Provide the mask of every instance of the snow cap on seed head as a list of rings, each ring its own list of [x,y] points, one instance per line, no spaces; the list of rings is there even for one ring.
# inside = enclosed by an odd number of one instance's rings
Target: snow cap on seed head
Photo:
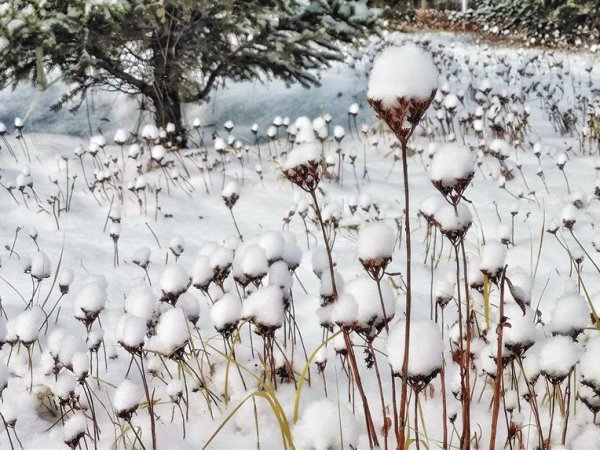
[[[428,100],[437,87],[439,74],[430,55],[415,44],[411,43],[398,47],[388,47],[376,58],[370,76],[367,96],[371,99],[381,101],[384,108],[398,107],[398,98],[414,99],[420,101]]]

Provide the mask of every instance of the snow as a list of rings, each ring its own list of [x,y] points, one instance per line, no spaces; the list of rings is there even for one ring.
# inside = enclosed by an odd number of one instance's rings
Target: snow
[[[137,349],[143,346],[145,337],[147,331],[146,326],[146,320],[137,316],[127,314],[122,316],[118,326],[118,342],[127,349]]]
[[[489,276],[496,276],[504,269],[507,253],[506,247],[498,241],[494,240],[491,240],[484,246],[481,254],[480,269],[483,273]]]
[[[118,414],[133,411],[139,406],[143,394],[141,388],[136,384],[129,380],[125,380],[119,384],[113,395],[113,407]]]
[[[443,344],[441,331],[437,324],[432,321],[426,319],[412,320],[410,327],[409,356],[408,373],[409,377],[427,377],[442,367],[442,362]],[[402,320],[393,325],[390,331],[386,346],[388,355],[388,359],[394,373],[401,375],[405,350],[405,342],[406,321]]]
[[[82,320],[87,317],[93,318],[99,314],[105,307],[107,301],[106,282],[102,277],[92,277],[87,279],[84,286],[80,289],[75,298],[75,316]]]
[[[307,450],[311,449],[318,450],[325,450],[335,448],[357,448],[358,444],[357,420],[352,413],[345,405],[333,403],[332,401],[325,399],[321,399],[312,402],[306,406],[299,421],[294,428],[293,432],[296,439],[298,448]]]
[[[160,287],[163,294],[167,295],[171,294],[177,296],[186,291],[190,285],[191,281],[191,277],[187,273],[183,267],[179,264],[174,263],[167,266],[160,277]]]
[[[524,313],[520,307],[512,304],[505,305],[504,313],[510,326],[504,329],[503,343],[507,348],[516,352],[517,348],[525,349],[534,344],[538,337],[538,331],[535,326],[535,315],[531,308],[527,308]]]
[[[289,170],[306,165],[311,162],[318,162],[321,158],[320,149],[318,145],[314,143],[302,143],[295,146],[293,150],[288,155],[283,166],[284,170]]]
[[[360,327],[368,327],[373,324],[380,324],[384,318],[384,313],[382,309],[382,303],[385,310],[385,318],[389,319],[394,316],[396,308],[396,300],[391,286],[388,281],[382,279],[381,283],[382,299],[380,299],[376,282],[371,279],[366,275],[362,275],[346,284],[344,292],[352,295],[358,306],[358,312],[356,320]]]
[[[65,422],[63,428],[63,438],[65,443],[71,447],[75,447],[79,439],[83,437],[87,430],[87,424],[86,419],[84,415],[80,413],[76,413],[68,418]]]
[[[234,181],[229,181],[225,186],[223,189],[221,194],[223,198],[227,198],[226,199],[234,197],[234,196],[239,197],[239,185]]]
[[[210,317],[216,329],[220,331],[224,329],[229,325],[236,325],[241,318],[242,314],[242,306],[240,300],[231,294],[227,293],[220,299],[214,303],[210,310]]]
[[[348,293],[341,293],[334,304],[330,320],[341,327],[346,326],[352,326],[358,319],[358,305],[354,296]]]
[[[186,319],[183,310],[178,308],[172,308],[162,314],[156,327],[156,337],[166,354],[170,354],[185,345],[189,338],[190,328]]]
[[[12,320],[15,320],[14,331],[18,338],[24,345],[28,346],[35,342],[38,339],[40,328],[44,320],[44,314],[40,307],[36,307],[24,311]]]
[[[423,101],[428,99],[437,88],[439,74],[430,55],[416,45],[410,43],[400,47],[388,47],[376,58],[370,75],[367,96],[372,99],[382,101],[382,105],[387,108],[398,106],[398,98],[414,99]]]
[[[469,208],[463,203],[457,205],[456,211],[453,206],[449,204],[445,204],[436,211],[434,215],[434,218],[441,230],[446,233],[461,232],[468,228],[472,222],[472,215]]]
[[[539,362],[540,372],[551,379],[562,379],[568,375],[579,360],[580,350],[579,346],[570,338],[565,336],[556,336],[546,339],[542,345],[539,354]]]
[[[261,326],[278,328],[282,326],[284,318],[283,298],[283,294],[280,288],[276,286],[268,286],[259,289],[250,295],[244,300],[243,305],[242,317],[250,319],[257,325]]]
[[[372,222],[361,226],[359,234],[358,257],[364,261],[391,258],[395,243],[395,233],[388,225],[383,222]]]
[[[38,251],[32,259],[31,272],[32,277],[40,281],[51,276],[51,266],[50,261],[47,255],[44,252]]]
[[[129,314],[136,316],[143,319],[147,322],[150,321],[157,307],[157,297],[149,286],[142,284],[134,287],[126,294],[125,307],[125,311]]]
[[[583,296],[575,294],[567,294],[558,299],[551,314],[548,325],[549,329],[553,334],[557,334],[569,336],[577,336],[582,330],[591,325],[591,313],[587,303]]]
[[[181,319],[167,329],[186,330],[179,343],[191,339],[183,360],[194,363],[193,348],[208,386],[217,396],[223,396],[225,361],[216,351],[235,332],[243,303],[257,288],[250,283],[244,291],[230,275],[214,284],[213,267],[236,273],[246,246],[263,248],[269,270],[260,287],[277,287],[298,327],[309,356],[337,327],[332,321],[352,327],[364,307],[381,314],[375,280],[365,277],[371,288],[359,297],[351,291],[353,280],[366,274],[357,257],[360,245],[359,230],[367,223],[385,221],[397,234],[403,233],[402,177],[396,141],[365,107],[365,77],[379,43],[353,61],[356,70],[337,65],[322,75],[323,87],[312,90],[278,84],[231,83],[188,117],[201,116],[201,128],[191,130],[191,138],[210,146],[180,150],[190,173],[189,177],[174,153],[167,153],[165,170],[178,181],[175,185],[149,158],[156,141],[133,144],[137,160],[126,160],[122,201],[110,185],[119,186],[113,171],[121,166],[121,148],[111,140],[117,127],[132,133],[133,108],[122,120],[125,98],[95,92],[91,122],[108,140],[101,149],[99,141],[31,131],[45,129],[56,133],[66,129],[87,134],[87,118],[43,113],[53,92],[46,93],[27,117],[24,135],[33,159],[24,169],[20,143],[13,137],[12,120],[29,98],[19,86],[16,101],[4,92],[2,111],[9,129],[6,136],[21,159],[16,164],[2,142],[2,185],[32,184],[46,209],[46,198],[65,190],[66,160],[70,175],[77,175],[71,211],[59,214],[60,231],[51,216],[39,210],[28,186],[28,209],[16,187],[13,191],[19,205],[1,188],[2,279],[11,283],[25,300],[3,280],[2,305],[10,321],[0,316],[0,338],[6,323],[8,341],[0,351],[0,362],[8,367],[10,379],[2,396],[16,405],[17,428],[25,448],[61,447],[63,438],[60,422],[51,431],[44,415],[21,407],[54,386],[54,354],[66,392],[73,385],[83,404],[87,403],[74,375],[84,373],[83,353],[94,377],[99,371],[100,385],[88,379],[102,432],[98,448],[111,447],[113,423],[96,398],[109,407],[112,394],[125,377],[132,357],[118,342],[122,315],[137,316],[141,338],[142,323],[149,333],[172,306],[159,302],[162,273],[174,259],[175,241],[183,237],[185,248],[176,261],[202,291],[192,287],[174,303]],[[439,296],[454,296],[456,279],[454,255],[446,237],[424,221],[443,208],[455,229],[455,212],[431,184],[429,175],[435,155],[450,141],[469,148],[476,156],[475,175],[461,210],[472,211],[471,228],[465,237],[471,300],[478,322],[472,347],[475,357],[471,381],[477,385],[472,404],[472,429],[484,429],[480,447],[488,447],[490,380],[480,374],[494,372],[500,288],[489,284],[489,327],[484,319],[482,246],[492,240],[511,237],[514,211],[514,236],[504,259],[513,288],[505,287],[505,313],[512,328],[504,328],[504,346],[536,341],[522,356],[526,375],[532,380],[539,375],[540,349],[552,332],[553,312],[565,281],[570,278],[569,296],[600,291],[600,281],[589,257],[580,266],[582,286],[562,242],[576,259],[582,255],[568,229],[542,235],[566,205],[574,205],[564,217],[578,220],[574,233],[591,256],[599,209],[594,192],[597,182],[595,148],[580,149],[581,121],[570,136],[556,131],[544,105],[554,86],[562,86],[548,102],[556,102],[560,112],[580,105],[574,94],[591,97],[582,63],[590,61],[589,54],[526,50],[522,53],[499,46],[487,50],[463,37],[434,34],[425,37],[442,73],[440,95],[410,142],[409,171],[413,257],[413,320],[430,318],[430,304]],[[221,402],[210,419],[203,392],[185,371],[189,389],[189,432],[183,440],[178,409],[171,424],[170,378],[161,360],[150,352],[169,353],[161,337],[144,337],[144,362],[151,390],[156,388],[159,448],[202,447],[221,422],[255,386],[252,376],[242,369],[249,390],[245,391],[235,366],[230,366],[229,406]],[[299,140],[315,145],[315,158],[336,164],[327,168],[341,180],[324,175],[315,194],[331,221],[327,226],[339,281],[339,300],[316,314],[323,293],[331,293],[328,263],[310,197],[285,180],[280,172],[291,150],[298,148],[284,122],[268,141],[265,132],[276,115],[300,116]],[[340,334],[320,351],[315,361],[328,360],[322,375],[315,370],[301,392],[300,417],[314,400],[324,398],[325,382],[329,401],[347,408],[347,378],[339,354],[347,349]],[[17,319],[32,295],[32,271],[37,251],[48,255],[51,277],[41,283],[32,303],[40,306],[50,292],[44,311],[59,303],[32,347],[34,392],[28,395],[28,355],[16,336]],[[230,449],[255,439],[252,403],[246,402],[211,445]],[[103,307],[89,329],[72,316],[88,275],[102,273]],[[405,268],[404,238],[399,241],[383,282],[391,286],[391,311],[403,319]],[[374,371],[366,369],[363,333],[350,332],[378,433],[383,423]],[[262,343],[245,324],[235,345],[236,360],[261,378]],[[432,393],[420,398],[430,441],[441,442],[441,377],[432,380]],[[233,237],[231,218],[221,198],[223,181],[235,181],[244,200],[236,205],[236,218],[243,225],[244,243]],[[269,407],[257,400],[261,447],[282,448],[281,438]],[[288,327],[275,332],[274,343],[293,355],[293,366],[299,374],[306,360],[301,346]],[[450,301],[437,321],[445,336],[444,351],[456,349],[456,302]],[[592,413],[579,404],[569,423],[566,446],[574,449],[583,424],[592,422]],[[536,429],[527,401],[511,417],[531,447]],[[385,355],[386,332],[382,328],[373,342],[381,370],[386,406],[391,395]],[[114,267],[110,224],[102,229],[109,212],[113,219],[120,210],[119,265]],[[275,393],[290,421],[295,385],[278,381]],[[357,391],[354,422],[358,448],[369,447]],[[548,429],[548,401],[543,401],[545,379],[535,385],[545,433]],[[148,447],[150,436],[147,409],[132,420]],[[332,117],[323,146],[316,140],[312,119],[327,122],[327,111]],[[599,378],[586,349],[576,375]],[[458,368],[446,352],[447,390],[454,388]],[[222,138],[226,171],[211,144],[214,127]],[[98,169],[97,203],[87,189],[78,154],[92,183]],[[571,195],[556,162],[560,153],[566,153]],[[237,141],[252,145],[257,138],[261,144],[261,179],[254,169],[259,162],[256,147],[234,149]],[[162,358],[175,380],[183,380],[175,356]],[[531,112],[522,136],[515,136],[511,128],[519,123],[526,105]],[[589,326],[576,339],[588,347],[595,333],[588,311]],[[110,122],[98,122],[101,107],[115,100]],[[228,118],[235,122],[236,135],[230,145],[222,125]],[[559,443],[562,425],[557,407],[552,447]],[[258,261],[248,257],[248,265],[259,274],[265,267],[262,252]],[[471,95],[487,77],[490,97]],[[520,394],[527,392],[520,369],[514,364]],[[345,136],[339,146],[335,138],[336,126],[345,126]],[[498,133],[511,150],[494,150]],[[58,284],[70,285],[70,293],[51,285],[58,268]],[[500,414],[498,442],[505,439],[504,416]],[[506,76],[497,76],[500,56],[507,63]],[[457,403],[448,391],[448,412],[458,411]],[[518,75],[517,69],[526,65],[533,78]],[[461,97],[450,123],[453,95]],[[135,364],[128,375],[141,387]],[[332,326],[331,332],[319,327],[320,316]],[[524,317],[515,297],[529,304]],[[492,132],[491,125],[506,125],[505,132]],[[442,108],[445,132],[435,117]],[[509,368],[505,369],[505,387],[511,389]],[[591,81],[597,86],[598,74],[595,62]],[[214,328],[232,324],[223,336]],[[16,227],[22,227],[11,255]],[[134,442],[131,430],[125,425],[127,441]],[[579,396],[590,394],[578,383]],[[30,236],[36,227],[38,248]],[[464,299],[462,260],[460,287]],[[249,126],[258,123],[256,138]],[[388,446],[397,446],[390,432]],[[579,401],[573,392],[571,406]]]
[[[580,373],[585,384],[589,384],[596,391],[600,390],[600,366],[598,363],[598,355],[600,351],[600,336],[595,336],[589,340],[586,345],[580,361]]]
[[[430,168],[430,176],[433,181],[440,182],[443,187],[454,187],[461,180],[466,180],[474,173],[475,157],[469,148],[456,144],[444,144],[436,152],[433,158]]]

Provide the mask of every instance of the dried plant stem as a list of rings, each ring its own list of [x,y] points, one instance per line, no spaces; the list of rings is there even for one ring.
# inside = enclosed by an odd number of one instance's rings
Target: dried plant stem
[[[494,389],[492,411],[492,419],[489,449],[494,450],[495,446],[501,394],[501,385],[503,374],[502,356],[503,340],[503,329],[504,325],[503,321],[504,313],[504,287],[505,271],[503,271],[501,276],[500,293],[499,316],[499,322],[496,330],[497,336],[496,372],[496,376],[494,382]]]
[[[367,398],[362,383],[350,337],[348,332],[344,330],[343,334],[349,361],[363,405],[366,423],[371,447],[379,447],[379,444],[376,431],[370,411]],[[322,234],[327,255],[332,285],[333,295],[334,301],[337,301],[338,295],[334,274],[332,253],[322,216],[315,189],[308,191],[312,199],[314,208]]]
[[[408,382],[408,370],[410,335],[412,292],[411,262],[411,240],[410,219],[409,210],[410,212],[407,152],[407,139],[401,140],[402,148],[402,160],[404,183],[404,197],[405,203],[404,208],[405,212],[404,217],[405,221],[406,263],[406,267],[405,282],[406,286],[405,329],[404,354],[402,366],[401,400],[400,404],[399,439],[398,446],[405,449],[405,436]]]

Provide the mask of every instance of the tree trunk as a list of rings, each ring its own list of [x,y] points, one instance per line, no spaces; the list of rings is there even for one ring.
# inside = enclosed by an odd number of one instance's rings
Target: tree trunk
[[[181,100],[177,89],[165,89],[165,91],[160,93],[162,98],[152,96],[152,101],[154,108],[154,113],[156,124],[166,129],[168,123],[174,124],[176,136],[181,139],[180,143],[180,147],[184,148],[187,144],[187,133],[183,121],[183,113]]]

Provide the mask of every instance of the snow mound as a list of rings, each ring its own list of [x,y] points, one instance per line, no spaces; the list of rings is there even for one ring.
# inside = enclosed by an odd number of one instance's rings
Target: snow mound
[[[358,425],[354,416],[345,406],[336,404],[326,399],[311,402],[303,412],[301,417],[294,429],[294,436],[298,448],[303,449],[326,450],[336,448],[357,448],[358,438]]]

